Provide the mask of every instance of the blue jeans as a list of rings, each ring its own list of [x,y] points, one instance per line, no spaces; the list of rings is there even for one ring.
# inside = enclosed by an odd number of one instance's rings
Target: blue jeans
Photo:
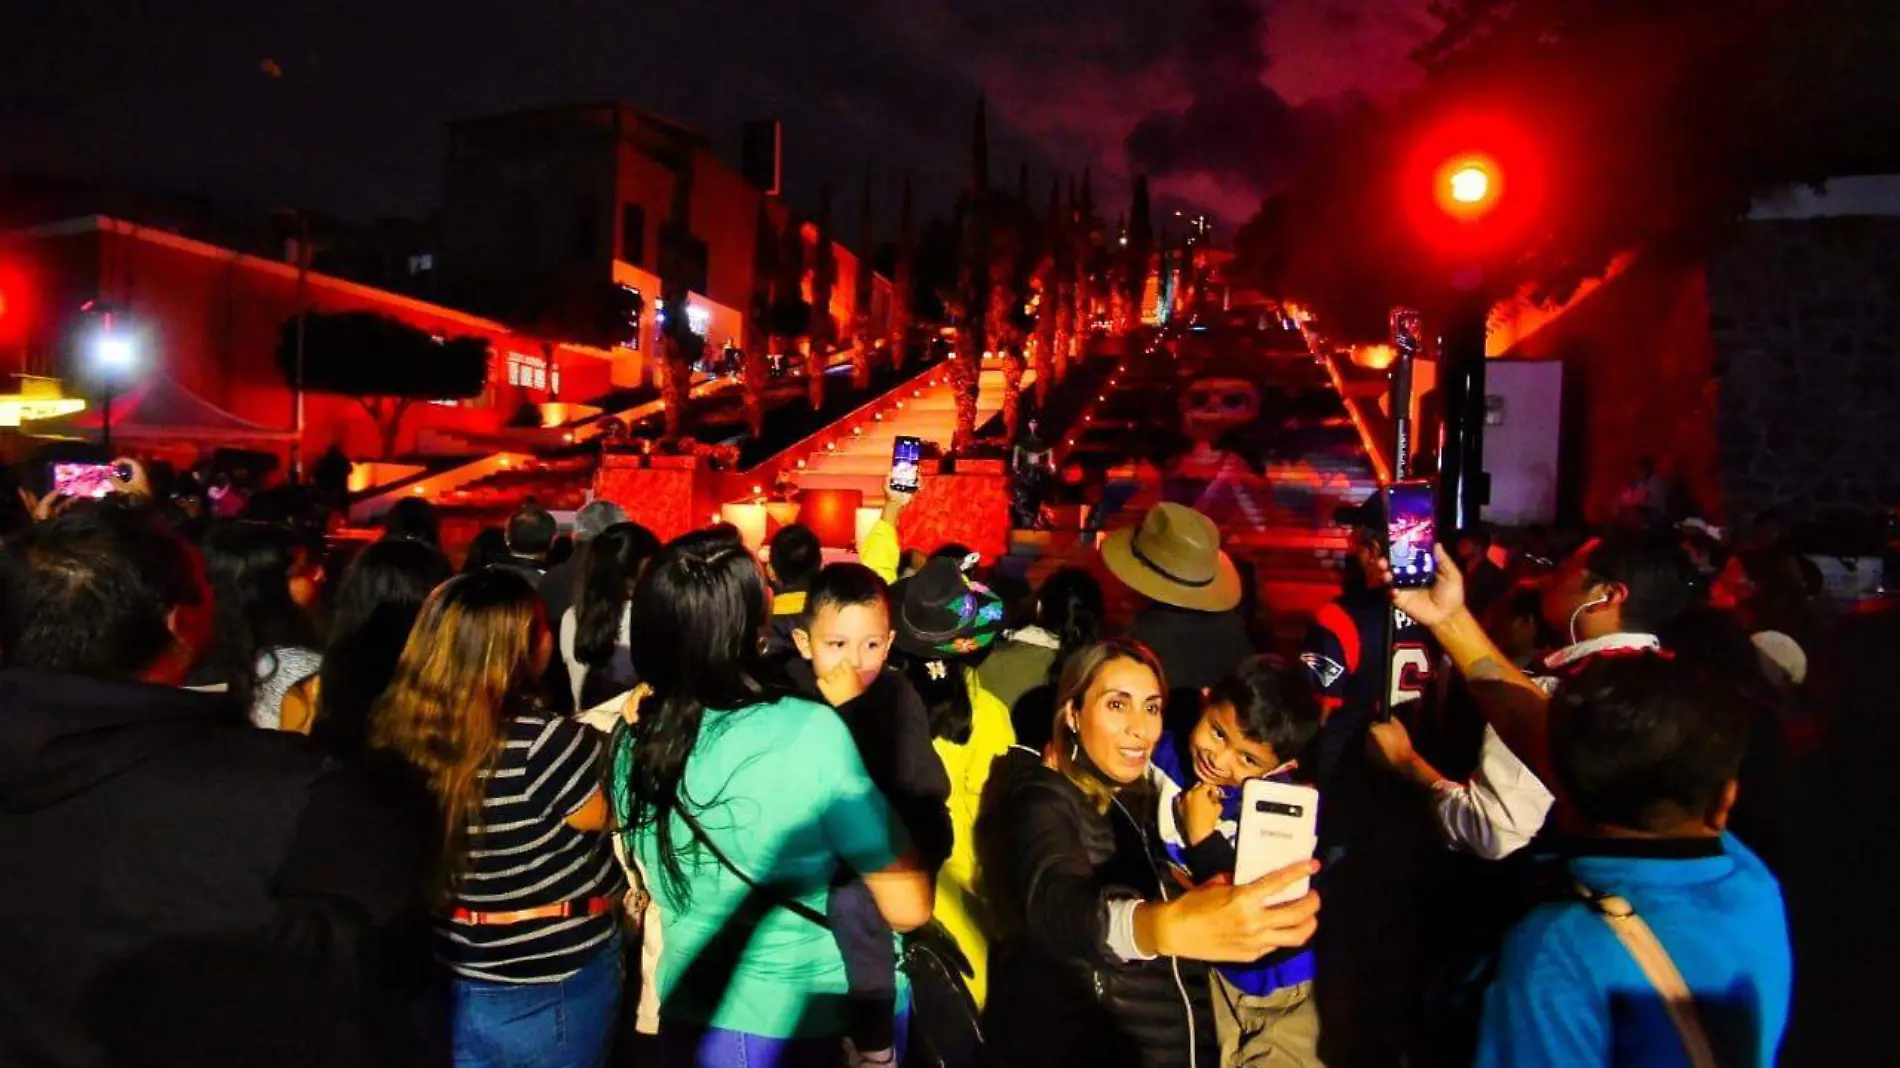
[[[663,1022],[660,1029],[660,1068],[836,1068],[843,1055],[843,1036],[794,1039],[764,1037],[727,1029],[687,1027]],[[902,1064],[907,1048],[909,1014],[907,1010],[895,1017],[896,1063]]]
[[[624,975],[619,935],[577,973],[557,983],[512,984],[455,978],[450,989],[450,1028],[454,1068],[603,1068],[610,1053]]]

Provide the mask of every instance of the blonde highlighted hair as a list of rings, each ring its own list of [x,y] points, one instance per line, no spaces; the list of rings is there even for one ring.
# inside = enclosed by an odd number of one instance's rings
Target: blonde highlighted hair
[[[1168,692],[1164,670],[1156,654],[1144,644],[1124,637],[1102,640],[1080,648],[1066,659],[1058,680],[1049,754],[1055,768],[1081,790],[1098,812],[1106,813],[1117,787],[1097,774],[1082,752],[1078,731],[1070,724],[1071,718],[1081,715],[1088,693],[1108,664],[1124,660],[1139,664],[1153,673],[1164,697]]]
[[[478,822],[483,796],[483,773],[492,768],[504,742],[506,720],[531,703],[535,688],[534,655],[545,626],[541,599],[525,579],[511,572],[487,570],[457,576],[436,589],[424,603],[402,653],[391,684],[377,702],[371,720],[371,745],[398,755],[419,772],[435,799],[442,821],[441,869],[445,887],[451,885],[466,859],[468,825]]]

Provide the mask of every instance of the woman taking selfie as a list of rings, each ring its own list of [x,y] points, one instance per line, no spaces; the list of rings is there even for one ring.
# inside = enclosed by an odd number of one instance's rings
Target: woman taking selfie
[[[449,1035],[457,1068],[535,1064],[558,1068],[591,1068],[605,1063],[619,1001],[623,969],[615,907],[625,886],[603,831],[608,810],[597,783],[600,740],[588,727],[544,713],[534,690],[553,652],[538,593],[517,573],[492,570],[462,575],[440,586],[426,601],[372,722],[372,745],[403,757],[420,774],[438,803],[443,825],[440,904],[436,925],[436,955],[451,973]]]
[[[664,943],[657,971],[662,1065],[830,1066],[840,1062],[848,982],[842,953],[824,917],[827,891],[841,867],[861,875],[879,912],[894,930],[907,931],[929,922],[933,890],[898,821],[866,772],[846,726],[830,708],[798,697],[768,695],[756,680],[756,664],[767,620],[764,576],[742,545],[704,534],[681,539],[661,550],[639,581],[633,599],[634,668],[646,688],[633,724],[615,734],[610,777],[616,828],[658,906]]]
[[[1265,903],[1280,890],[1312,873],[1310,863],[1283,870],[1245,887],[1218,884],[1184,891],[1169,871],[1150,757],[1160,736],[1167,689],[1157,658],[1144,645],[1113,639],[1085,648],[1068,659],[1058,686],[1053,739],[1044,754],[1015,748],[998,763],[977,832],[999,938],[992,950],[989,1000],[985,1020],[989,1050],[1007,1065],[1212,1066],[1219,1064],[1207,962],[1251,962],[1278,948],[1301,945],[1316,931],[1317,895],[1274,907]]]

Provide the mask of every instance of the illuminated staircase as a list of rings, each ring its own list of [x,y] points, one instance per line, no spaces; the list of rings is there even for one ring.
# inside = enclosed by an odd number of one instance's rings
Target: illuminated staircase
[[[894,441],[897,436],[913,436],[947,451],[956,430],[955,388],[946,383],[917,387],[911,396],[899,398],[902,407],[881,419],[858,424],[861,433],[842,439],[833,451],[818,452],[793,476],[799,490],[832,489],[857,490],[863,494],[862,506],[874,512],[883,506]],[[979,379],[977,419],[978,426],[1002,408],[1004,377],[1002,371],[985,369]],[[1033,375],[1025,375],[1025,392],[1033,383]]]

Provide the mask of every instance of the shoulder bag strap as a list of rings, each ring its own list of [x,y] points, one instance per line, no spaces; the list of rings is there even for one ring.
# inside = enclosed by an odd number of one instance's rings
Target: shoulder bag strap
[[[678,805],[676,811],[700,844],[704,846],[718,862],[751,889],[777,905],[822,928],[830,930],[830,923],[825,915],[774,887],[760,884],[739,867],[715,844],[694,815],[689,812],[684,805]]]
[[[1599,914],[1654,988],[1680,1037],[1692,1068],[1720,1068],[1688,986],[1669,954],[1648,924],[1636,913],[1629,901],[1619,896],[1601,894],[1579,883],[1575,890]]]

